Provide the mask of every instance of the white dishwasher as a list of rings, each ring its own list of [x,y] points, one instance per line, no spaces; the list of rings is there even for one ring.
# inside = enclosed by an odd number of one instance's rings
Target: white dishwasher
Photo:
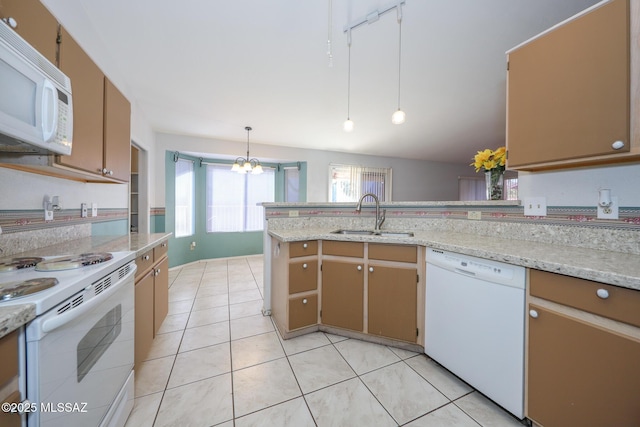
[[[524,336],[525,314],[525,271],[523,267],[427,248],[426,259],[425,353],[469,384],[520,419],[524,418]]]

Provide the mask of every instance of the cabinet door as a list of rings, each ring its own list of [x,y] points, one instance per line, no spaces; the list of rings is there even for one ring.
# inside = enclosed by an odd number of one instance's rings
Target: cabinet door
[[[130,128],[131,108],[129,102],[109,80],[105,77],[104,85],[104,167],[110,177],[125,181],[129,181],[131,164],[130,159]]]
[[[59,156],[59,163],[68,166],[97,174],[101,173],[103,165],[103,115],[104,93],[104,76],[102,72],[92,60],[66,31],[62,27],[61,32],[60,59],[60,68],[72,81],[73,107],[74,112],[73,123],[73,139],[72,154],[68,156]]]
[[[530,304],[530,309],[535,310],[537,318],[529,317],[528,378],[528,417],[546,427],[583,426],[601,426],[636,427],[640,419],[640,364],[640,343],[631,339]]]
[[[630,142],[629,31],[629,0],[615,0],[600,7],[527,43],[509,54],[507,132],[508,163],[509,167],[629,151]],[[612,143],[619,140],[625,142],[625,148],[618,150],[612,149]]]
[[[364,264],[360,263],[335,261],[324,261],[322,265],[322,286],[321,309],[321,320],[323,324],[363,332],[363,326]]]
[[[153,271],[148,271],[150,272],[135,284],[135,333],[134,337],[135,345],[135,368],[139,367],[140,362],[144,361],[153,341],[154,335],[154,276]]]
[[[289,320],[288,329],[293,330],[304,327],[314,325],[317,323],[318,305],[318,298],[316,294],[307,296],[292,298],[289,299]]]
[[[51,62],[52,64],[56,65],[58,22],[44,6],[39,0],[2,0],[0,3],[0,18],[14,18],[17,23],[16,32]]]
[[[416,342],[417,336],[417,269],[413,268],[399,268],[370,265],[368,269],[368,333],[410,342]]]
[[[154,328],[154,337],[168,313],[168,258],[165,258],[154,267],[155,274],[154,281],[154,314],[153,318]]]

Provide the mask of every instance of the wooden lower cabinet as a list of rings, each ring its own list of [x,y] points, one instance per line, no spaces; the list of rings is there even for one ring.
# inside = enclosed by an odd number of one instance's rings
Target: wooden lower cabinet
[[[360,332],[363,332],[364,298],[364,263],[324,260],[322,266],[322,287],[321,310],[321,319],[323,324]]]
[[[134,363],[136,368],[140,366],[140,362],[145,360],[154,338],[154,271],[150,270],[146,275],[135,284],[135,351],[135,359]]]
[[[145,360],[155,337],[168,313],[168,269],[169,263],[167,253],[169,244],[165,241],[136,257],[137,270],[135,280],[135,368],[139,367],[139,363]]]
[[[368,271],[368,333],[398,340],[416,342],[417,335],[417,293],[418,273],[416,268],[401,268],[370,265]]]
[[[640,341],[572,317],[530,304],[528,358],[528,417],[543,427],[594,426],[638,427],[640,422]]]
[[[21,402],[21,394],[18,388],[19,362],[18,337],[18,331],[16,330],[1,338],[0,341],[0,402],[5,403],[17,403]],[[18,413],[0,411],[0,426],[5,427],[17,427],[21,426],[21,415]]]
[[[154,335],[157,334],[162,324],[168,313],[168,264],[168,258],[164,256],[164,259],[156,264],[154,271],[154,295],[153,299],[154,305],[154,313],[153,317],[154,325]]]

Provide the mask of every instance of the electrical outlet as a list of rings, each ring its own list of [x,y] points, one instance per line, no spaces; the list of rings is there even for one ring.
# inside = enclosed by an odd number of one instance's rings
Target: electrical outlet
[[[86,218],[88,215],[87,205],[86,203],[82,203],[81,206],[81,218]]]
[[[482,212],[480,211],[468,211],[467,216],[468,219],[473,220],[481,220],[481,216]]]
[[[524,216],[546,216],[547,212],[546,197],[531,197],[524,199]]]
[[[196,246],[196,242],[194,241],[192,242],[191,242],[190,246],[190,250],[193,251],[194,251]]]
[[[603,207],[597,204],[597,219],[619,219],[619,212],[618,197],[614,196],[611,196],[611,205],[607,207]]]
[[[297,210],[289,210],[289,217],[298,217],[299,215],[299,211]]]

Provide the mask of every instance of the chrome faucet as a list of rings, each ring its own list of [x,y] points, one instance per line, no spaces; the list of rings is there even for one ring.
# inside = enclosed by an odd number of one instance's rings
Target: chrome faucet
[[[382,226],[385,220],[386,209],[382,210],[382,215],[380,215],[380,206],[378,197],[372,193],[365,193],[360,199],[356,207],[356,212],[361,212],[362,202],[365,197],[370,196],[374,199],[376,206],[376,215],[374,233],[379,234]]]

